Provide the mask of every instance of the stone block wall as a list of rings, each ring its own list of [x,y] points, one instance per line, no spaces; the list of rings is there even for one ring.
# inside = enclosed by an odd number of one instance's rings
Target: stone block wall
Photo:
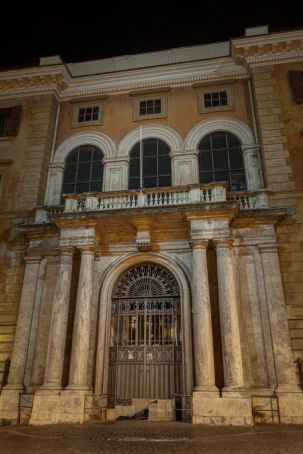
[[[5,360],[11,356],[20,300],[24,270],[24,263],[23,258],[26,252],[26,241],[20,231],[18,226],[29,221],[33,215],[33,209],[39,204],[43,203],[44,194],[56,115],[56,102],[52,94],[43,96],[5,99],[0,100],[0,108],[12,107],[18,105],[22,105],[22,113],[20,126],[16,136],[0,139],[0,160],[6,164],[0,167],[2,180],[0,190],[0,258],[0,383],[1,383]]]
[[[260,137],[262,148],[266,184],[272,191],[270,199],[271,206],[283,206],[289,210],[289,214],[277,227],[277,235],[280,246],[280,262],[284,287],[290,331],[294,355],[294,359],[299,356],[303,359],[303,162],[302,158],[303,136],[303,106],[294,102],[289,81],[289,70],[303,70],[302,61],[287,64],[269,65],[252,68],[252,74],[253,86]]]

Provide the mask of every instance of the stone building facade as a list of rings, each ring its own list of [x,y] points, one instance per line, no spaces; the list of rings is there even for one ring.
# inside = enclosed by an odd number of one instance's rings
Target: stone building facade
[[[0,359],[2,379],[0,419],[33,424],[81,422],[94,418],[111,419],[149,408],[149,419],[166,420],[192,415],[192,423],[248,425],[258,422],[303,423],[303,398],[296,358],[302,357],[303,341],[303,157],[303,30],[268,34],[267,26],[246,30],[244,37],[227,42],[81,63],[64,64],[59,57],[40,58],[40,66],[0,72]]]

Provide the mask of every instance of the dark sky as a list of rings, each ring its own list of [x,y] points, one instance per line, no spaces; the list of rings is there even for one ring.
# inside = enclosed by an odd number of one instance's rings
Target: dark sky
[[[52,2],[41,2],[31,9],[27,3],[24,11],[20,10],[18,2],[11,7],[0,7],[0,68],[38,64],[40,56],[59,54],[65,62],[79,61],[186,46],[223,41],[233,37],[243,36],[245,27],[261,25],[269,25],[271,31],[287,30],[295,28],[303,28],[303,0],[265,1],[255,0],[229,1],[223,0],[201,1],[166,2],[144,1],[139,4],[125,0],[122,4],[112,1],[98,1],[98,6],[86,0],[80,0],[80,7],[73,3],[73,10],[63,9],[64,2],[60,3]]]

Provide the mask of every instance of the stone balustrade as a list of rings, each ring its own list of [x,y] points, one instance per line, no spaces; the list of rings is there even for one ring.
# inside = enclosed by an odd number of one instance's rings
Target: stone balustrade
[[[172,206],[191,204],[202,204],[222,202],[239,202],[240,210],[251,210],[256,209],[269,208],[269,198],[268,191],[262,190],[256,191],[234,192],[226,192],[227,183],[223,182],[221,183],[201,184],[173,187],[123,191],[96,193],[70,194],[64,196],[65,202],[65,206],[58,206],[40,207],[36,209],[35,220],[36,224],[48,222],[49,216],[65,213],[89,211],[105,211],[123,209],[142,208]]]
[[[124,191],[105,193],[90,193],[65,195],[65,212],[76,212],[96,210],[99,211],[119,209],[138,208],[181,205],[195,203],[209,203],[226,201],[226,183],[214,183],[206,185],[195,185],[176,187]]]
[[[236,201],[240,203],[240,210],[250,210],[255,209],[270,208],[269,200],[269,196],[267,191],[250,191],[248,192],[237,192],[231,193],[230,191],[227,195],[227,201]]]

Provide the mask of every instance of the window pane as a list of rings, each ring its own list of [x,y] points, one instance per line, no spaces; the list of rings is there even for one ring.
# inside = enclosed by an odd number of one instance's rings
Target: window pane
[[[138,179],[130,179],[129,182],[129,189],[138,189],[140,186],[140,180]]]
[[[157,179],[155,177],[151,178],[152,177],[146,177],[148,178],[144,178],[143,184],[144,188],[150,188],[157,187]]]
[[[102,183],[101,181],[97,181],[95,182],[91,182],[90,185],[90,191],[93,192],[101,192],[102,190]]]
[[[200,173],[200,182],[202,183],[206,183],[213,182],[213,174],[211,173]]]
[[[140,155],[140,143],[137,143],[132,149],[130,155],[132,157],[139,157]]]
[[[228,161],[227,150],[215,150],[213,153],[214,169],[228,169]]]
[[[171,186],[171,177],[169,176],[160,176],[159,179],[159,187],[166,187]]]
[[[78,166],[77,181],[89,181],[90,177],[90,169],[91,165],[89,164],[82,164]]]
[[[225,133],[214,133],[216,134],[211,134],[211,136],[212,148],[215,149],[222,148],[226,148],[226,142]]]
[[[146,112],[147,110],[147,114],[153,114],[153,107],[147,107]]]
[[[219,93],[218,92],[214,92],[213,94],[212,92],[212,99],[214,100],[218,100],[219,98]]]
[[[93,163],[92,165],[91,180],[97,180],[102,178],[102,166],[101,162]]]
[[[93,153],[93,159],[94,161],[99,160],[101,161],[102,159],[102,153],[98,150],[94,148]]]
[[[152,176],[157,175],[157,161],[156,157],[152,158],[144,158],[143,168],[143,172],[144,176]]]
[[[159,157],[158,166],[159,171],[159,175],[164,174],[170,174],[171,164],[169,157],[166,157],[162,156],[164,157]]]
[[[82,147],[80,148],[79,157],[79,162],[86,162],[91,160],[92,151],[92,147],[86,148],[88,147]]]
[[[144,157],[152,156],[156,156],[157,154],[157,140],[155,139],[145,139],[143,142],[143,147]]]
[[[231,172],[231,190],[246,190],[246,186],[245,175],[243,171],[241,172]]]
[[[76,168],[77,170],[76,164],[71,164],[73,165],[66,165],[65,171],[64,174],[64,182],[66,183],[70,183],[75,182],[76,176]]]
[[[146,103],[147,107],[153,107],[154,101],[152,100],[148,100]]]
[[[228,146],[231,147],[238,147],[240,146],[240,142],[237,137],[231,134],[226,134],[228,141]]]
[[[211,148],[210,139],[210,135],[207,136],[200,142],[199,147],[200,150],[209,150]]]
[[[229,182],[229,172],[227,171],[219,171],[215,172],[215,181],[220,182],[226,181]]]
[[[63,186],[63,188],[62,193],[65,194],[70,194],[74,193],[74,189],[75,185],[73,184],[68,184],[64,183]]]
[[[168,155],[170,153],[170,149],[166,143],[161,140],[158,140],[158,151],[159,155]]]
[[[156,99],[154,105],[155,103],[155,107],[160,107],[161,109],[161,99]]]
[[[243,162],[242,153],[239,148],[235,148],[229,151],[230,165],[231,169],[242,168],[244,167]]]
[[[139,159],[133,158],[130,163],[130,170],[129,168],[130,173],[130,177],[139,176],[140,168],[140,163]]]
[[[212,170],[212,157],[211,152],[210,152],[205,151],[200,153],[199,165],[201,171],[208,170]]]
[[[69,154],[67,159],[66,162],[68,164],[72,163],[76,163],[78,159],[78,150],[75,150],[73,151]]]
[[[78,183],[77,182],[76,187],[75,193],[80,194],[78,193],[89,192],[89,183]]]

